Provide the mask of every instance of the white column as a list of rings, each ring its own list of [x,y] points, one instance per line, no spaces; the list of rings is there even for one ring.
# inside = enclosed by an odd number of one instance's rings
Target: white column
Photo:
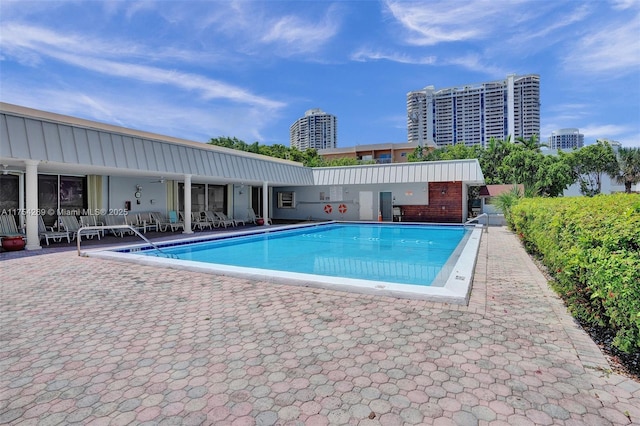
[[[25,211],[25,178],[24,174],[20,173],[18,179],[19,185],[18,206],[20,212]],[[26,224],[25,221],[25,215],[19,215],[19,224],[18,224],[21,229],[24,229]]]
[[[264,225],[267,226],[269,225],[269,217],[270,213],[269,208],[269,191],[268,182],[264,181],[266,182],[263,182],[262,193],[262,199],[263,197],[262,204],[263,204],[262,209],[262,216],[264,220]]]
[[[26,229],[27,243],[25,249],[28,250],[37,250],[42,249],[39,238],[38,225],[38,161],[32,160],[25,160],[26,172],[26,204],[25,208],[26,214]]]
[[[184,220],[185,220],[183,233],[188,234],[193,233],[192,229],[191,216],[191,175],[185,175],[184,178],[184,214]]]

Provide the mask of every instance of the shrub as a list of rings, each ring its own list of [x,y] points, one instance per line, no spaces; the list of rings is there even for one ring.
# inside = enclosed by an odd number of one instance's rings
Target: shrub
[[[634,194],[599,195],[593,198],[580,197],[570,198],[543,198],[523,199],[511,208],[511,226],[520,237],[527,250],[538,256],[554,276],[553,286],[567,304],[572,314],[582,321],[590,324],[610,327],[616,334],[613,345],[626,352],[640,350],[640,195]]]

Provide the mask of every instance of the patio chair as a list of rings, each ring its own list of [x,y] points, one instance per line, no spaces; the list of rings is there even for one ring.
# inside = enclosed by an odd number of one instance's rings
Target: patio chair
[[[105,226],[110,227],[108,226],[113,226],[128,225],[125,215],[104,215],[105,222]],[[109,231],[115,236],[122,238],[125,234],[129,234],[130,232],[123,228],[110,228]]]
[[[244,220],[240,219],[235,219],[232,217],[226,215],[225,213],[221,212],[215,212],[220,218],[223,221],[230,221],[234,227],[239,225],[240,224],[244,225],[246,224]]]
[[[20,236],[22,237],[26,237],[26,235],[18,229],[14,216],[9,214],[2,214],[0,217],[0,237],[16,237]]]
[[[59,218],[60,222],[65,230],[68,231],[72,241],[78,237],[78,230],[82,227],[76,216],[66,215],[60,215]],[[86,237],[91,239],[95,236],[97,236],[99,241],[101,235],[99,230],[87,230],[82,232]]]
[[[49,245],[49,239],[51,239],[55,242],[61,242],[63,238],[66,238],[68,243],[72,242],[71,241],[70,234],[67,230],[61,230],[57,231],[52,227],[46,227],[43,218],[39,214],[38,219],[38,230],[40,240],[45,239],[47,245]]]
[[[258,220],[265,220],[261,217],[256,215],[256,214],[252,207],[248,208],[248,221],[252,223],[257,225]],[[267,219],[267,224],[272,224],[272,220],[271,219]]]
[[[104,224],[100,218],[98,216],[94,215],[87,215],[83,216],[80,216],[79,220],[81,225],[84,226],[103,226]],[[98,230],[101,234],[101,236],[104,236],[104,229],[100,230]]]
[[[169,211],[168,217],[163,217],[160,213],[152,212],[155,217],[157,214],[161,221],[157,223],[161,231],[164,232],[169,229],[173,232],[179,229],[184,229],[184,223],[179,220],[177,211]]]
[[[220,225],[222,225],[226,228],[228,226],[236,226],[235,222],[227,217],[223,213],[219,212],[213,212],[214,215],[217,216]]]
[[[197,228],[202,231],[205,227],[206,228],[212,229],[214,226],[211,222],[206,219],[206,217],[203,217],[202,212],[193,212],[191,213],[192,221],[192,227],[194,230]]]
[[[213,228],[216,228],[220,226],[225,226],[226,228],[226,225],[222,224],[219,217],[215,215],[213,211],[204,211],[204,216],[206,220],[210,223]]]
[[[148,212],[146,213],[141,213],[137,214],[137,221],[138,225],[144,228],[143,232],[154,230],[152,231],[159,231],[159,225],[152,212]]]

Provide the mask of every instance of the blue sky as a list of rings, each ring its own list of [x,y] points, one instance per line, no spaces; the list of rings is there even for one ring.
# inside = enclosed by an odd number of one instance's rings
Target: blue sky
[[[510,73],[524,74],[535,73],[541,76],[541,139],[545,141],[554,129],[578,127],[589,145],[599,138],[618,140],[625,146],[640,146],[640,1],[556,1],[546,0],[524,1],[284,1],[0,1],[0,101],[198,141],[208,141],[211,137],[234,136],[248,142],[289,144],[289,126],[308,109],[319,108],[338,117],[338,146],[406,141],[406,93],[430,85],[440,88],[503,79]]]

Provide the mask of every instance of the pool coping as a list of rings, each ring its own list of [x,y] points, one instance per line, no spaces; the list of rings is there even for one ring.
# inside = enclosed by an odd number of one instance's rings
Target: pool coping
[[[130,244],[102,249],[85,250],[80,254],[85,256],[151,266],[199,272],[218,275],[261,280],[270,283],[320,288],[399,298],[422,300],[462,305],[468,305],[481,238],[484,227],[480,225],[466,225],[472,229],[470,235],[461,242],[454,252],[458,252],[458,256],[454,263],[447,268],[451,271],[446,279],[442,278],[443,285],[424,286],[347,278],[341,278],[317,275],[215,264],[205,264],[200,262],[142,255],[136,255],[135,250],[149,246],[149,244]],[[314,227],[337,223],[380,224],[380,222],[362,222],[330,221],[332,222],[298,224],[247,230],[216,235],[189,237],[169,242],[158,242],[159,247],[212,240],[310,227]],[[405,226],[463,226],[460,224],[412,223]],[[123,253],[116,250],[133,250],[134,252]],[[404,225],[398,221],[388,225]]]

